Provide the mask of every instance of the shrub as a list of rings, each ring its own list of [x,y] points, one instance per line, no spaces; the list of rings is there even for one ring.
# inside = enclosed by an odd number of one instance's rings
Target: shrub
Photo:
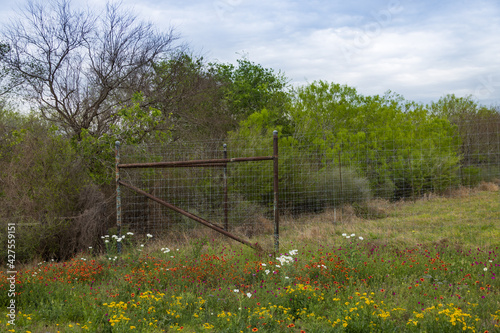
[[[330,206],[339,206],[345,203],[363,202],[369,199],[370,195],[369,183],[367,179],[359,175],[356,170],[350,167],[345,167],[341,169],[337,166],[323,164],[317,152],[311,151],[294,138],[280,136],[279,141],[279,200],[281,209],[293,213],[318,212]],[[231,183],[231,191],[240,193],[245,199],[272,208],[274,195],[273,180],[273,167],[271,161],[240,163],[231,167],[230,179]],[[236,157],[249,156],[272,156],[272,129],[261,130],[254,124],[261,124],[268,114],[265,109],[261,113],[252,115],[247,122],[243,122],[240,131],[230,134],[229,144]],[[251,150],[245,147],[252,147]]]
[[[358,175],[356,171],[350,168],[326,167],[316,172],[301,173],[297,169],[293,169],[295,172],[284,177],[288,182],[283,184],[283,189],[280,193],[280,199],[281,207],[286,210],[292,213],[319,212],[330,207],[339,207],[345,204],[363,203],[369,200],[371,196],[369,181],[365,178]]]
[[[461,168],[460,172],[461,180],[461,184],[464,186],[474,186],[478,185],[481,181],[482,180],[481,169],[471,166],[469,167],[465,167]]]
[[[0,195],[0,213],[1,227],[4,231],[8,222],[19,225],[16,229],[19,240],[15,245],[20,260],[30,260],[34,257],[48,257],[67,258],[76,252],[94,244],[99,232],[97,226],[105,227],[106,203],[99,188],[90,186],[86,170],[80,158],[69,141],[46,122],[32,115],[26,116],[2,111],[0,115],[0,139],[2,143],[0,165],[0,177],[2,181],[2,195]],[[4,260],[8,256],[2,255],[0,260]],[[2,251],[8,247],[2,245]]]

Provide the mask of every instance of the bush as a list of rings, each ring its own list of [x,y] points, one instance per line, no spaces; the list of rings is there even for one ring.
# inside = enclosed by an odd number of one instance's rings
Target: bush
[[[106,204],[100,189],[89,184],[89,178],[81,160],[68,139],[60,134],[46,122],[32,115],[26,116],[4,111],[0,113],[0,139],[2,143],[0,165],[0,177],[2,181],[2,193],[0,197],[0,222],[3,231],[9,223],[17,223],[16,234],[16,251],[20,260],[28,261],[36,257],[68,258],[78,251],[95,244],[100,232],[96,226],[105,226]],[[2,254],[0,261],[8,257]],[[8,248],[2,245],[2,251]]]
[[[406,101],[400,96],[389,93],[383,96],[362,96],[353,88],[319,81],[298,89],[296,100],[290,111],[296,127],[294,137],[302,136],[306,144],[310,145],[310,150],[322,152],[321,161],[325,164],[337,159],[337,166],[340,160],[343,164],[347,163],[370,180],[371,187],[377,195],[378,189],[383,184],[384,190],[380,193],[384,198],[389,196],[386,191],[394,185],[394,198],[419,195],[426,191],[439,190],[447,185],[457,183],[456,170],[459,164],[459,139],[456,128],[447,120],[431,114],[421,105]]]
[[[483,178],[481,173],[481,169],[472,166],[470,167],[465,167],[461,168],[460,172],[461,180],[461,184],[464,186],[475,186],[479,184]]]
[[[363,203],[369,200],[371,196],[369,181],[366,178],[359,176],[355,170],[348,168],[330,167],[326,167],[316,172],[311,172],[303,173],[296,168],[290,168],[293,173],[285,175],[286,183],[282,183],[283,188],[280,191],[280,204],[283,209],[294,214],[310,212],[320,212],[330,207],[339,207],[345,204]]]
[[[328,207],[339,206],[346,203],[363,202],[370,198],[370,189],[368,180],[358,174],[356,170],[350,167],[339,168],[338,166],[330,165],[325,166],[318,157],[318,153],[310,150],[296,139],[291,137],[279,137],[279,195],[280,209],[293,213],[318,212]],[[231,191],[240,193],[245,199],[269,208],[273,205],[274,190],[273,185],[273,168],[272,161],[240,163],[231,166],[230,172]],[[229,144],[236,157],[249,156],[272,156],[272,129],[267,129],[262,132],[254,127],[252,123],[261,123],[262,118],[267,117],[267,111],[263,110],[260,114],[253,114],[248,121],[243,123],[239,131],[230,135]]]

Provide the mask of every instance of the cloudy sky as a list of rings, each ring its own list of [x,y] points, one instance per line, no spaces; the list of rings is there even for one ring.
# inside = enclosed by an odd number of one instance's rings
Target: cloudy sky
[[[151,21],[162,29],[172,26],[196,54],[203,55],[208,61],[232,62],[244,56],[265,67],[283,71],[293,85],[303,85],[319,79],[356,87],[360,93],[367,95],[382,94],[388,90],[401,94],[407,99],[425,103],[437,100],[444,95],[452,93],[461,96],[471,95],[480,103],[486,105],[500,105],[500,2],[496,0],[374,0],[352,1],[326,0],[206,0],[122,0],[123,4],[133,10],[140,18]],[[0,19],[4,21],[19,2],[10,0],[0,0]],[[73,0],[73,2],[86,3],[93,7],[101,6],[103,0]]]

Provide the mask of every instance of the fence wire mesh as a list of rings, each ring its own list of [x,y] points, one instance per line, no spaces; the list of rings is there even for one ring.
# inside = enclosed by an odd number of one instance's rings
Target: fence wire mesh
[[[281,238],[286,237],[286,232],[305,224],[316,226],[316,232],[362,232],[365,237],[380,238],[374,230],[382,231],[388,237],[412,237],[412,233],[432,234],[435,228],[451,228],[445,234],[452,238],[474,237],[476,229],[489,233],[494,238],[499,236],[500,202],[498,195],[500,180],[500,122],[489,122],[460,123],[461,128],[452,136],[434,136],[430,141],[410,131],[403,136],[385,140],[361,131],[347,135],[345,140],[279,134],[279,208],[281,224]],[[165,201],[222,227],[228,222],[228,231],[246,237],[273,233],[273,161],[252,161],[228,164],[226,169],[222,166],[128,169],[120,169],[121,179]],[[121,148],[121,164],[127,163],[221,159],[225,157],[223,145],[227,144],[227,158],[269,156],[273,155],[272,134],[258,138],[230,138],[224,142],[171,142],[160,145]],[[205,227],[190,219],[128,189],[122,190],[122,223],[125,228],[142,233],[178,235]],[[481,194],[488,199],[495,198],[488,212],[478,215],[473,211],[481,200]],[[444,198],[451,198],[444,206],[428,202],[439,202]],[[227,211],[224,202],[227,191]],[[224,178],[225,171],[227,175],[227,188]]]

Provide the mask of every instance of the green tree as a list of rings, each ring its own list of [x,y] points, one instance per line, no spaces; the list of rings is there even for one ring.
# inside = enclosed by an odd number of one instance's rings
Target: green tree
[[[311,149],[322,153],[322,161],[325,165],[329,163],[355,166],[360,173],[368,177],[374,190],[387,193],[393,185],[397,196],[408,196],[432,190],[441,190],[456,183],[456,168],[459,159],[456,149],[457,139],[453,128],[447,120],[430,115],[423,106],[406,101],[400,96],[389,92],[383,96],[363,96],[351,87],[319,81],[299,89],[290,112],[295,126],[295,137],[301,136],[311,145]]]
[[[284,131],[289,131],[289,120],[287,116],[287,108],[290,100],[289,85],[289,81],[282,72],[267,68],[243,58],[237,60],[237,65],[229,64],[212,64],[211,71],[216,74],[223,87],[224,97],[230,113],[235,120],[242,121],[255,112],[259,112],[263,109],[267,109],[273,121],[277,126],[281,126]]]
[[[282,210],[293,213],[320,211],[329,206],[336,206],[346,203],[362,203],[370,198],[370,189],[367,179],[359,175],[355,169],[345,165],[342,171],[337,166],[321,164],[321,157],[312,149],[310,144],[304,142],[303,137],[299,135],[295,137],[284,132],[282,127],[275,124],[272,115],[266,108],[250,115],[246,120],[242,121],[238,130],[230,133],[228,142],[232,153],[236,156],[269,156],[273,154],[273,131],[277,129],[279,138],[279,194],[280,206]],[[274,193],[272,163],[266,162],[239,163],[231,167],[231,183],[233,187],[231,191],[240,193],[248,200],[272,207]],[[342,195],[342,191],[350,195]]]
[[[356,89],[348,86],[319,81],[297,89],[287,112],[290,122],[290,132],[286,132],[274,122],[270,112],[266,109],[253,114],[240,124],[240,128],[231,136],[243,142],[254,142],[264,135],[269,138],[272,129],[279,129],[282,136],[280,143],[280,152],[283,138],[287,139],[283,149],[290,155],[284,168],[300,169],[305,174],[322,174],[325,181],[334,180],[333,176],[343,170],[345,175],[350,174],[352,178],[367,178],[375,195],[386,198],[397,198],[423,194],[429,191],[440,191],[457,184],[458,180],[459,153],[457,149],[459,142],[455,127],[446,119],[431,114],[421,105],[404,100],[401,96],[389,92],[382,96],[364,96],[358,93]],[[365,198],[362,182],[351,180],[351,184],[358,184],[360,198]],[[312,179],[304,181],[308,188],[318,188]],[[295,170],[288,173],[291,175],[299,171]]]
[[[461,163],[463,167],[469,170],[479,167],[486,169],[491,165],[500,163],[500,156],[498,144],[500,137],[498,126],[500,126],[500,112],[493,107],[489,108],[478,104],[471,96],[462,97],[458,97],[453,94],[449,94],[441,98],[436,102],[431,103],[428,107],[434,115],[445,118],[457,126],[461,141],[461,152],[462,158]]]
[[[16,236],[21,240],[16,248],[18,260],[28,261],[37,257],[66,258],[75,254],[77,250],[96,244],[98,238],[106,227],[106,201],[101,191],[92,185],[84,162],[67,137],[59,132],[57,128],[35,114],[25,115],[3,109],[0,113],[0,227],[5,228],[8,221],[19,223]],[[0,233],[0,244],[5,241],[6,233]]]
[[[211,71],[209,65],[205,63],[203,58],[197,58],[184,52],[180,52],[169,59],[154,64],[150,79],[141,90],[144,95],[144,106],[151,106],[161,111],[167,121],[163,124],[172,134],[172,140],[194,140],[198,139],[207,140],[221,139],[225,137],[227,132],[235,127],[237,123],[230,113],[224,100],[223,87],[217,77]]]

